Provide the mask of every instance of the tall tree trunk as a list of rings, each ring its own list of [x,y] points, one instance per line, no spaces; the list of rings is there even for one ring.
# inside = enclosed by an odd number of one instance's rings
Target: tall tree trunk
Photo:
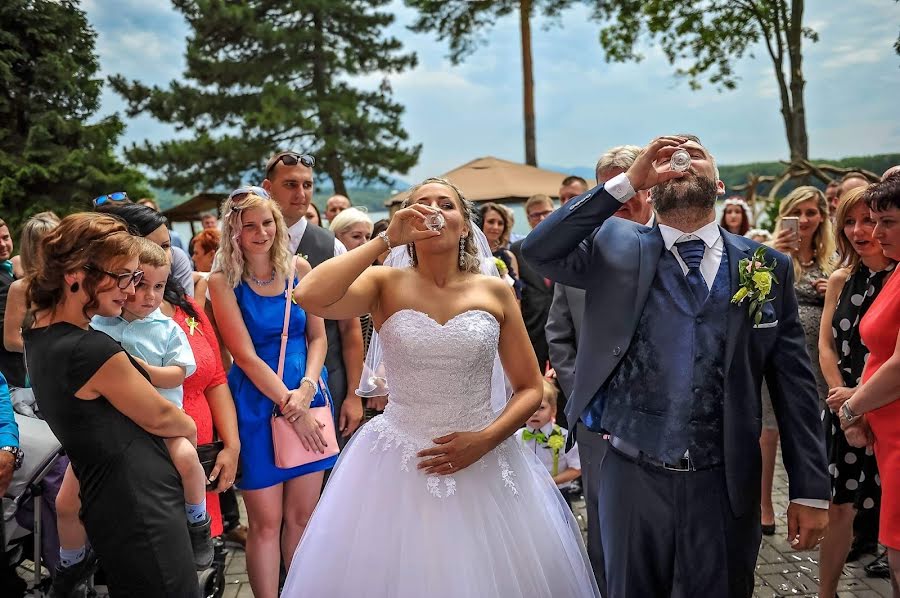
[[[790,74],[791,108],[793,117],[792,122],[793,127],[789,133],[791,152],[791,160],[808,159],[809,155],[808,139],[806,123],[804,95],[805,81],[802,70],[802,20],[804,8],[804,0],[792,0],[790,23],[786,32],[787,36]]]
[[[520,0],[520,25],[523,73],[523,100],[525,135],[525,163],[537,167],[535,132],[534,89],[533,76],[533,67],[531,47],[531,39],[530,20],[532,5],[531,0]]]
[[[326,69],[324,55],[325,42],[324,37],[324,19],[320,8],[316,8],[312,10],[315,33],[314,42],[313,69],[313,85],[318,102],[323,144],[323,149],[318,157],[324,170],[331,180],[336,194],[348,196],[343,174],[343,164],[336,150],[336,146],[338,134],[334,122],[334,116],[330,110],[327,95],[330,82],[329,75]]]

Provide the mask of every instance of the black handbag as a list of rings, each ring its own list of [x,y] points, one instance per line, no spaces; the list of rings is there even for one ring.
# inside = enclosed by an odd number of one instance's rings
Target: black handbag
[[[213,483],[208,480],[214,468],[219,454],[224,448],[224,442],[220,440],[205,444],[198,445],[196,450],[198,455],[199,460],[204,470],[206,480],[206,486],[208,490],[215,488],[220,480],[216,479]],[[240,461],[239,460],[235,478],[235,485],[239,482],[241,475]]]

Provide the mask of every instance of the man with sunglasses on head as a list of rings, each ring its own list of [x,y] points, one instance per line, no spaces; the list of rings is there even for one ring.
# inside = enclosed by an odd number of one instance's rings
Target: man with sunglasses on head
[[[311,156],[291,151],[275,153],[266,163],[264,180],[262,186],[279,205],[288,228],[289,248],[292,253],[302,256],[314,267],[326,260],[346,252],[346,248],[327,229],[309,225],[305,215],[313,196],[314,188],[313,168],[316,160]],[[362,372],[363,354],[363,342],[359,318],[337,321],[325,320],[328,345],[325,363],[329,376],[328,384],[335,404],[335,424],[340,433],[338,440],[342,447],[362,421],[363,411],[361,399],[354,392]]]

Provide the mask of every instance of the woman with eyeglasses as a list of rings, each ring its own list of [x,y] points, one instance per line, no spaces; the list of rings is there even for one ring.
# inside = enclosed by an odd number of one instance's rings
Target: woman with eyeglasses
[[[234,403],[223,370],[218,342],[210,324],[203,311],[185,291],[172,272],[166,282],[163,301],[160,308],[164,315],[173,319],[188,337],[197,367],[196,371],[185,380],[183,387],[184,410],[193,418],[197,426],[199,445],[211,443],[218,437],[224,444],[224,449],[218,453],[214,470],[216,475],[214,491],[208,492],[206,498],[208,512],[212,521],[211,533],[214,538],[224,532],[218,492],[229,491],[235,480],[240,447]],[[144,205],[119,203],[97,208],[124,220],[132,234],[144,237],[160,245],[171,259],[173,255],[165,219],[161,214]]]
[[[239,484],[248,514],[249,528],[246,545],[247,569],[253,594],[258,598],[274,598],[278,595],[279,562],[289,563],[320,496],[325,470],[334,466],[336,455],[293,468],[280,468],[275,465],[271,419],[276,407],[290,421],[304,447],[321,453],[325,442],[319,425],[308,409],[327,404],[318,380],[328,381],[324,363],[327,347],[323,318],[307,314],[286,291],[288,275],[297,279],[310,271],[309,263],[298,257],[295,268],[288,248],[287,229],[277,203],[262,188],[241,188],[232,193],[222,207],[222,240],[209,281],[211,303],[221,337],[235,360],[227,378],[235,400],[241,444],[242,479]],[[277,374],[286,307],[290,316],[282,377]]]
[[[33,271],[28,276],[28,298],[35,316],[33,325],[24,332],[27,365],[41,412],[64,448],[81,483],[82,519],[92,542],[85,554],[67,555],[78,562],[64,577],[54,579],[54,587],[65,581],[76,582],[58,595],[65,595],[95,570],[98,557],[105,570],[111,596],[195,596],[199,593],[190,540],[183,513],[183,490],[162,438],[182,436],[196,439],[196,426],[191,418],[156,392],[143,369],[108,335],[88,328],[93,315],[118,316],[143,276],[138,269],[138,246],[122,222],[107,215],[87,213],[68,216],[42,242]]]
[[[102,213],[109,213],[128,220],[132,218],[139,218],[143,226],[154,227],[139,235],[144,236],[153,241],[165,249],[170,260],[173,278],[184,288],[184,292],[189,296],[193,297],[195,293],[193,275],[193,269],[190,258],[184,250],[177,246],[173,246],[172,233],[168,228],[168,221],[161,213],[145,205],[132,203],[125,192],[118,192],[94,198],[93,203],[95,211]]]

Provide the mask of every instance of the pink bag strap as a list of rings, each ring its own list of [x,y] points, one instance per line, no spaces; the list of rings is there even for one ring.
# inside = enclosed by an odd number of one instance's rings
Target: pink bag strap
[[[294,280],[296,273],[296,255],[291,259],[291,267],[287,282],[285,310],[283,328],[281,336],[281,341],[277,372],[278,378],[283,378],[286,348],[288,337],[288,333],[292,300],[292,296],[294,285]]]

